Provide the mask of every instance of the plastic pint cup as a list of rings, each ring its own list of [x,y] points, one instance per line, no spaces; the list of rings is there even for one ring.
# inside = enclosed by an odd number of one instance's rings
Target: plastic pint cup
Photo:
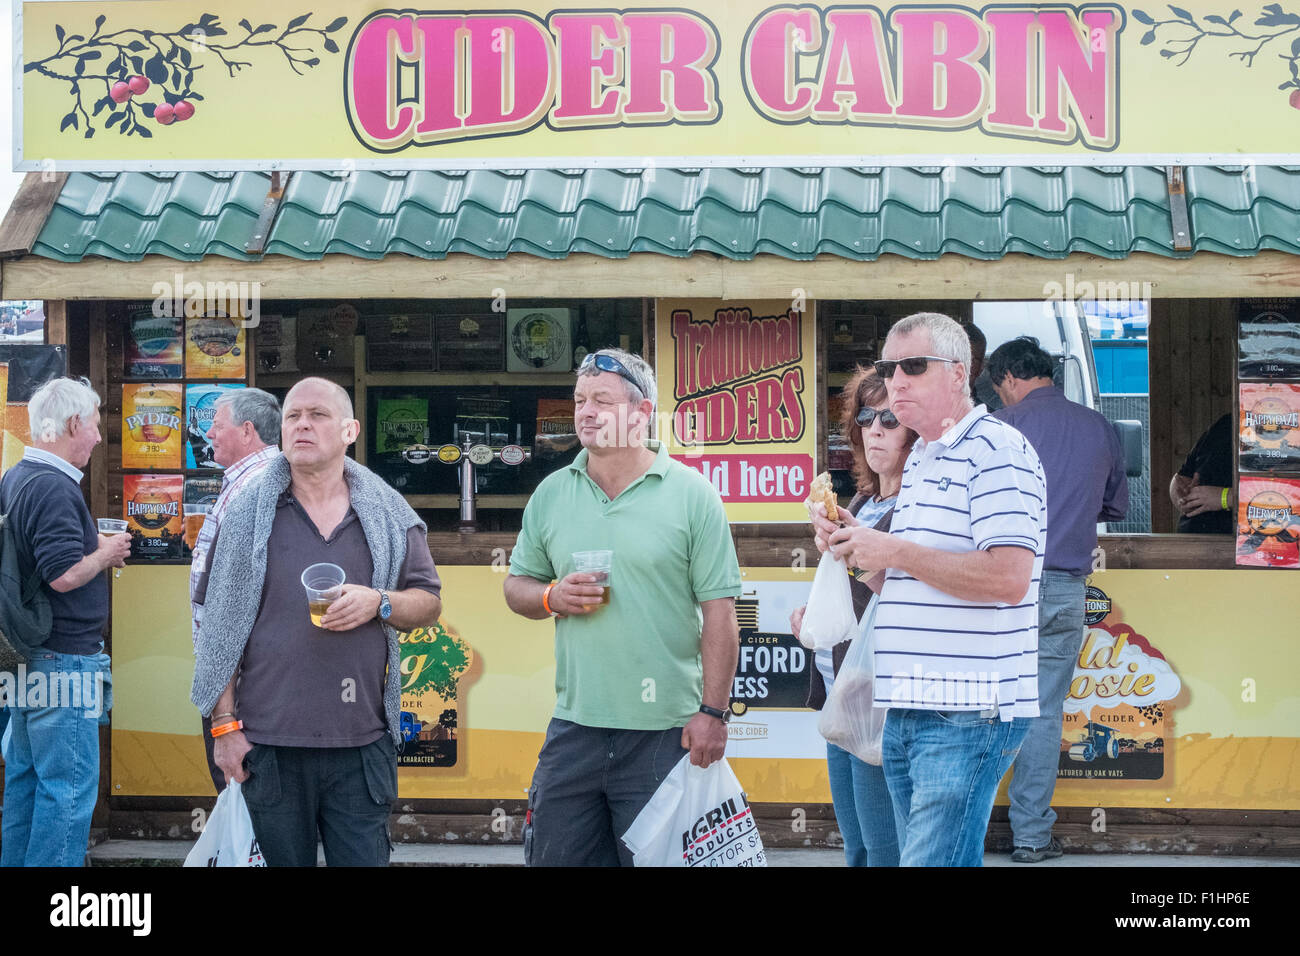
[[[328,608],[341,594],[341,588],[345,581],[345,573],[341,567],[327,563],[311,565],[302,573],[301,580],[306,593],[311,621],[314,626],[320,627],[322,619]]]
[[[212,504],[185,504],[183,508],[184,514],[184,537],[186,548],[192,553],[208,514],[212,511]]]
[[[124,519],[102,518],[97,520],[98,533],[106,537],[112,537],[116,535],[126,533],[128,529],[128,522]],[[114,568],[114,578],[120,578],[121,574],[121,568]]]
[[[611,599],[612,583],[611,577],[613,552],[609,550],[574,552],[573,557],[576,572],[595,575],[597,579],[594,583],[604,588],[599,604],[608,605]]]

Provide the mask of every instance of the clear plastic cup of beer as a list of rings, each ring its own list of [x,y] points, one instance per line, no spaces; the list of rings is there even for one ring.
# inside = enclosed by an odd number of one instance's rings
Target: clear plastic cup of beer
[[[572,555],[576,572],[595,575],[597,580],[593,583],[604,588],[599,604],[608,605],[611,599],[612,583],[611,579],[613,550],[596,550],[590,551],[576,552]]]
[[[192,553],[194,549],[199,535],[207,517],[212,512],[212,503],[206,503],[200,504],[188,503],[183,505],[184,519],[184,539],[187,550]]]
[[[125,519],[101,518],[97,520],[98,533],[106,537],[112,537],[116,535],[126,533],[128,529],[128,523]],[[114,568],[114,579],[120,578],[121,574],[121,568]]]
[[[345,573],[342,568],[330,563],[319,563],[309,567],[302,573],[301,581],[306,593],[310,618],[313,625],[319,628],[323,617],[331,604],[341,596],[341,589],[346,579]]]

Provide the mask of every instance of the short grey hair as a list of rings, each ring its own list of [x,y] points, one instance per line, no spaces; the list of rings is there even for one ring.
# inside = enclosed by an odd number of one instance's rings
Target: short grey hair
[[[279,401],[268,392],[253,387],[233,390],[219,398],[215,405],[218,410],[223,407],[229,408],[232,421],[237,428],[247,421],[252,424],[260,440],[268,446],[278,446],[280,442],[281,426],[281,409]]]
[[[919,331],[925,331],[930,339],[932,354],[962,363],[965,383],[968,388],[972,357],[971,342],[966,330],[953,319],[943,314],[931,312],[919,312],[907,316],[895,323],[888,332],[887,342],[895,337]]]
[[[312,376],[300,380],[291,387],[286,395],[285,401],[287,402],[289,394],[305,383],[319,383],[330,389],[343,419],[350,420],[355,418],[355,414],[352,400],[345,388],[337,383],[319,376]]]
[[[42,385],[31,397],[28,407],[30,433],[33,441],[50,442],[55,441],[65,433],[67,421],[75,417],[85,424],[92,420],[95,412],[103,403],[86,378],[55,378]]]
[[[639,356],[619,348],[604,348],[592,354],[599,355],[607,355],[617,360],[631,375],[636,382],[635,386],[625,378],[619,376],[624,383],[630,401],[650,400],[653,414],[653,406],[657,405],[657,386],[654,372],[649,363]],[[580,369],[578,373],[579,377],[599,375],[602,371],[593,364],[584,369]]]

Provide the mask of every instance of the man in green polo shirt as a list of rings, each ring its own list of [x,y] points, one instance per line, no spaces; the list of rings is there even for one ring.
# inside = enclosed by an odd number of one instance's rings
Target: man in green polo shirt
[[[581,365],[575,387],[575,423],[582,448],[571,465],[545,478],[528,503],[504,588],[512,611],[531,619],[556,618],[556,707],[532,782],[524,840],[528,865],[631,865],[631,854],[620,838],[684,753],[701,768],[723,757],[727,738],[726,719],[739,645],[734,600],[742,593],[739,567],[721,498],[703,476],[669,457],[666,446],[648,437],[654,416],[655,378],[647,362],[622,350],[608,349],[590,354]],[[597,575],[575,572],[575,552],[612,550],[609,603],[603,604]]]

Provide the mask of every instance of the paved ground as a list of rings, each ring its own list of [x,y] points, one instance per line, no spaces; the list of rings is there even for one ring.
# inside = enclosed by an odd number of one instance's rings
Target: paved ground
[[[1077,867],[1103,868],[1118,867],[1300,867],[1300,859],[1140,854],[1068,854],[1058,859],[1033,865],[1039,868]],[[523,862],[521,845],[472,846],[451,844],[406,844],[397,846],[391,858],[394,866],[521,866]],[[193,843],[186,841],[134,841],[110,840],[94,847],[90,853],[92,864],[107,866],[152,865],[173,866],[181,864]],[[844,857],[839,849],[776,849],[768,851],[770,865],[783,867],[844,866]],[[1028,864],[1012,864],[1008,854],[986,854],[984,866],[1028,868]]]

